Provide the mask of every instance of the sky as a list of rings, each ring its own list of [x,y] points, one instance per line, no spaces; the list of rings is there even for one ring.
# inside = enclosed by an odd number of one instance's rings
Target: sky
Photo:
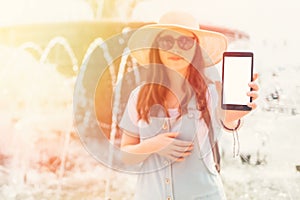
[[[300,34],[300,29],[297,24],[296,20],[300,18],[300,14],[298,11],[298,1],[294,0],[287,0],[283,1],[275,0],[211,0],[207,1],[201,0],[148,0],[139,5],[135,14],[137,19],[140,18],[151,18],[153,12],[161,13],[170,9],[182,9],[190,12],[197,16],[200,21],[218,25],[223,25],[234,28],[238,28],[247,32],[269,38],[287,38]]]
[[[145,0],[138,3],[130,20],[135,20],[156,21],[161,14],[168,10],[182,10],[190,12],[197,17],[200,23],[222,26],[243,31],[249,34],[252,40],[252,45],[262,51],[261,55],[268,54],[266,60],[271,60],[275,63],[296,63],[300,65],[300,59],[297,59],[298,55],[297,51],[300,44],[300,27],[297,21],[300,17],[298,2],[297,0],[206,0]],[[0,25],[18,24],[36,22],[50,22],[85,20],[93,20],[93,14],[91,9],[85,0],[0,0]],[[129,2],[130,0],[123,0]]]
[[[132,18],[134,20],[149,20],[156,19],[165,11],[173,9],[179,9],[188,11],[194,14],[202,22],[218,25],[222,25],[243,30],[252,34],[274,39],[290,39],[299,35],[300,31],[297,21],[300,17],[298,2],[297,0],[207,0],[144,0],[138,4]],[[78,20],[89,20],[93,18],[91,9],[85,0],[0,0],[0,25],[15,23],[23,23],[43,21]]]
[[[65,21],[88,20],[93,20],[93,13],[90,7],[85,1],[81,0],[0,0],[0,26],[14,24],[23,24],[43,22],[54,22]]]

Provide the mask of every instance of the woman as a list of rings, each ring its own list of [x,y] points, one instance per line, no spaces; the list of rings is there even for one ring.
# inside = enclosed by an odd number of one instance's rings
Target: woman
[[[142,27],[134,33],[129,41],[129,49],[134,50],[132,54],[139,64],[148,67],[147,81],[131,93],[125,112],[119,125],[123,130],[121,149],[124,153],[123,160],[125,164],[139,164],[140,168],[135,196],[138,200],[149,199],[226,199],[220,176],[216,167],[217,161],[216,146],[218,135],[222,126],[226,129],[236,130],[240,125],[240,118],[249,113],[242,111],[221,111],[219,103],[220,87],[218,87],[204,75],[204,69],[220,61],[223,52],[227,47],[226,38],[221,34],[200,30],[197,22],[190,14],[175,12],[170,12],[161,17],[159,24]],[[254,90],[247,95],[256,100],[258,87],[252,81],[249,86]],[[257,105],[253,102],[248,105],[254,109]]]

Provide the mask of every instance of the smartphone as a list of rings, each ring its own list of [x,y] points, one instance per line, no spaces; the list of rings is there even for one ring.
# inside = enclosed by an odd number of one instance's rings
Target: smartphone
[[[248,84],[250,82],[253,80],[253,52],[223,52],[222,75],[222,103],[221,108],[227,110],[251,110],[251,108],[247,106],[247,103],[252,102],[252,97],[247,96],[247,92],[252,90],[251,89]]]

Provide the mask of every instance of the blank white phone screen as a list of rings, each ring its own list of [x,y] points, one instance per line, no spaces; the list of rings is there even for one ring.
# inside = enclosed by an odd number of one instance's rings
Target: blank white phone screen
[[[246,95],[249,90],[250,92],[250,86],[249,88],[248,84],[251,80],[251,67],[252,57],[237,57],[225,56],[224,59],[224,68],[223,97],[223,104],[247,105],[248,102],[250,102],[250,97]]]

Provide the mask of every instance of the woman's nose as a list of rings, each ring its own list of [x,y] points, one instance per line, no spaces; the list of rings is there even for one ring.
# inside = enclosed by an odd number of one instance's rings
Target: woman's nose
[[[182,56],[182,52],[180,48],[177,43],[176,41],[172,49],[170,49],[170,52],[178,56]]]

